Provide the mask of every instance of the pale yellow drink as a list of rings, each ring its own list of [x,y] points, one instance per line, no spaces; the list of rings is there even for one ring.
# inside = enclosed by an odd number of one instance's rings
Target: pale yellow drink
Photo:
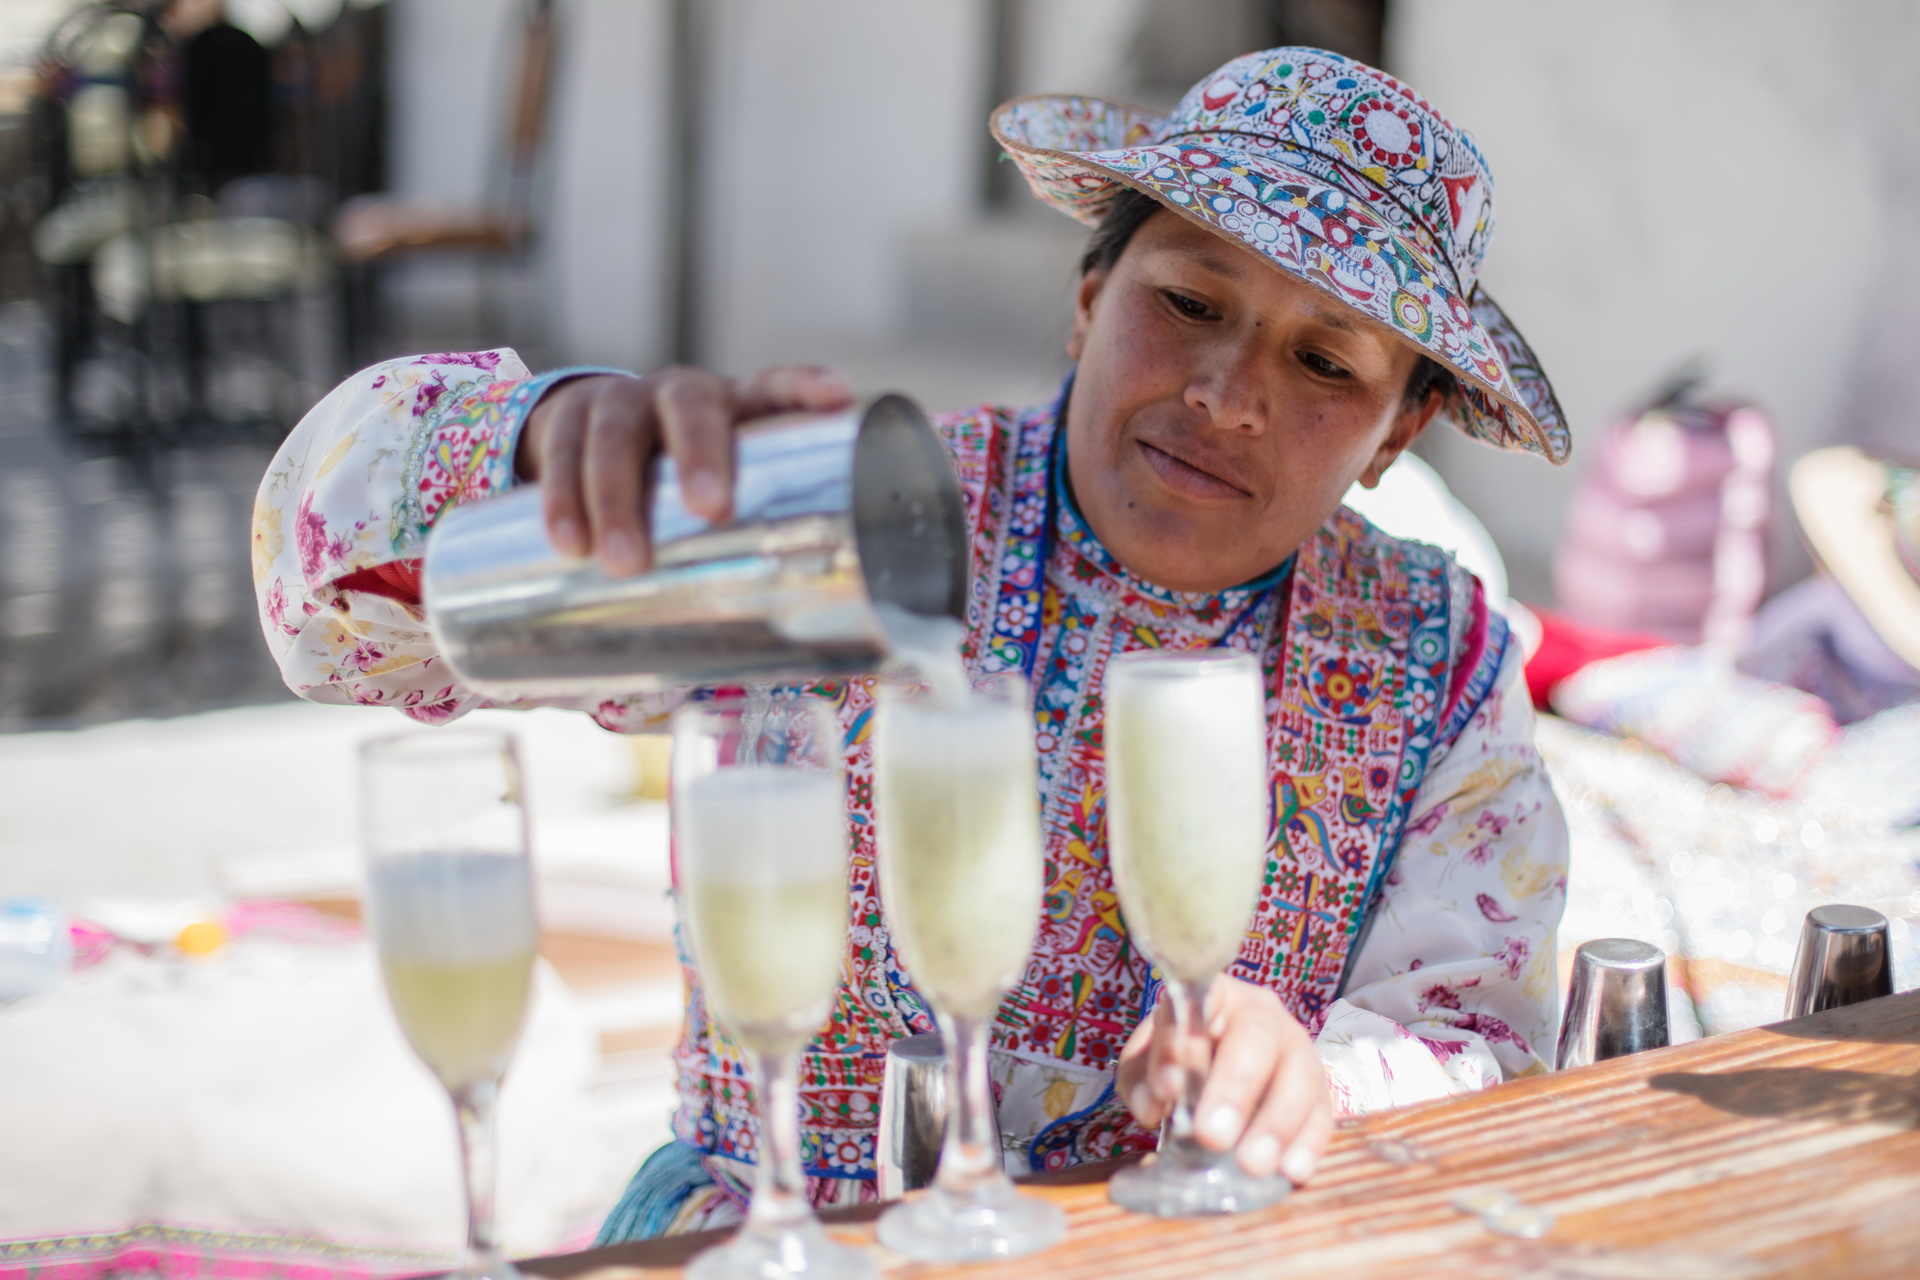
[[[398,1022],[417,1054],[449,1090],[457,1092],[501,1075],[512,1053],[528,1004],[537,933],[528,868],[524,859],[492,855],[449,853],[383,859],[372,868],[372,918],[383,975]]]
[[[877,837],[885,908],[896,945],[917,987],[941,1013],[967,1018],[988,1018],[1023,969],[1036,930],[1044,887],[1031,715],[1023,703],[970,699],[950,707],[927,700],[892,699],[880,707],[875,740]]]
[[[719,769],[682,787],[675,802],[674,823],[680,850],[680,889],[693,950],[711,1008],[733,1037],[753,1052],[768,1056],[800,1048],[827,1018],[843,968],[849,907],[846,884],[846,820],[839,775],[762,765]]]
[[[1225,968],[1239,949],[1258,895],[1267,858],[1268,786],[1264,700],[1259,666],[1251,656],[1214,651],[1202,658],[1169,656],[1118,660],[1108,669],[1105,693],[1107,816],[1110,858],[1128,930],[1153,960],[1175,980],[1200,984]]]
[[[397,1018],[417,1054],[449,1089],[457,1090],[502,1074],[514,1045],[527,1004],[534,952],[528,951],[496,960],[469,964],[443,965],[403,960],[383,961],[382,970]]]

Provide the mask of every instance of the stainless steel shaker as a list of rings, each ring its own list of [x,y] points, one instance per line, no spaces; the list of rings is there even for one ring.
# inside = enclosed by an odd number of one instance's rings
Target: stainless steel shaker
[[[938,1166],[948,1110],[945,1043],[937,1032],[899,1038],[889,1044],[884,1065],[876,1155],[877,1182],[881,1200],[891,1200],[932,1183]]]
[[[1667,1045],[1670,1039],[1663,950],[1650,944],[1632,939],[1611,938],[1588,941],[1576,950],[1556,1058],[1556,1069],[1568,1069]]]
[[[782,416],[748,424],[736,433],[734,518],[714,526],[686,511],[671,459],[658,462],[649,511],[655,566],[637,577],[609,578],[594,560],[561,556],[547,540],[536,486],[447,512],[427,542],[422,578],[423,603],[437,647],[457,675],[478,692],[497,698],[612,695],[707,683],[851,674],[876,668],[885,650],[877,607],[885,604],[923,615],[963,616],[968,566],[963,501],[946,449],[918,407],[900,395],[884,395],[860,407],[836,414]]]
[[[1887,918],[1879,912],[1860,906],[1833,904],[1812,908],[1805,918],[1797,952],[1789,980],[1784,1017],[1793,1018],[1894,993]]]

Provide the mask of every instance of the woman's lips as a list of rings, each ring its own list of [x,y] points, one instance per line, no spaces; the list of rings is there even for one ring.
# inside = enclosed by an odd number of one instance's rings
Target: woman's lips
[[[1149,465],[1167,486],[1183,496],[1199,500],[1241,500],[1252,496],[1249,492],[1208,471],[1199,468],[1145,441],[1136,441]]]

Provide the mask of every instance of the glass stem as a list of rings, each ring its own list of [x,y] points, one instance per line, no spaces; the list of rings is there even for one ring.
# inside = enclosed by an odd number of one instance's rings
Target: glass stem
[[[755,1186],[746,1224],[747,1231],[764,1238],[775,1239],[791,1232],[811,1218],[801,1161],[795,1055],[790,1052],[754,1056],[760,1139]]]
[[[1182,1036],[1201,1046],[1210,1064],[1211,1044],[1206,1021],[1206,1001],[1213,980],[1209,978],[1196,982],[1168,981],[1167,989]],[[1182,1073],[1182,1087],[1170,1117],[1171,1137],[1180,1144],[1197,1144],[1196,1115],[1208,1068],[1204,1065],[1197,1069],[1189,1065]]]
[[[946,1044],[947,1060],[948,1114],[936,1183],[943,1192],[969,1198],[985,1187],[1005,1179],[989,1080],[987,1035],[982,1018],[939,1015],[939,1021]]]
[[[499,1082],[490,1080],[474,1084],[453,1093],[452,1098],[458,1124],[468,1212],[467,1261],[471,1274],[476,1274],[498,1255],[494,1213],[496,1178],[495,1111]]]

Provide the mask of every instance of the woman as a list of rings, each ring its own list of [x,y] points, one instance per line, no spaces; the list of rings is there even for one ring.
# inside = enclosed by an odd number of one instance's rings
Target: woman
[[[1281,48],[1236,59],[1189,93],[1170,118],[1084,98],[1021,98],[995,113],[994,133],[1042,199],[1093,225],[1068,348],[1077,370],[1056,405],[955,415],[940,422],[966,493],[973,546],[967,661],[975,668],[1032,674],[1050,883],[1033,958],[994,1026],[996,1084],[1013,1159],[1039,1169],[1151,1148],[1182,1047],[1153,1005],[1157,986],[1120,920],[1105,855],[1099,694],[1107,661],[1129,648],[1231,645],[1265,657],[1276,818],[1271,873],[1230,982],[1220,984],[1200,1125],[1205,1140],[1255,1172],[1310,1177],[1337,1114],[1444,1096],[1543,1070],[1556,1019],[1553,934],[1564,900],[1565,829],[1535,751],[1518,650],[1474,579],[1440,552],[1385,536],[1338,505],[1351,483],[1372,484],[1437,414],[1494,445],[1564,459],[1567,432],[1525,345],[1474,282],[1492,225],[1492,178],[1467,137],[1385,74],[1321,51]],[[678,463],[689,507],[715,520],[729,512],[731,428],[767,412],[841,408],[848,386],[823,369],[780,367],[739,382],[684,368],[648,376],[574,369],[532,378],[510,352],[398,360],[357,374],[306,417],[267,474],[256,515],[256,572],[264,624],[290,686],[312,699],[388,706],[437,723],[480,703],[449,675],[422,627],[414,565],[422,536],[449,506],[538,479],[554,542],[623,574],[646,567],[643,475],[663,450]],[[803,1133],[816,1203],[870,1199],[880,1066],[887,1041],[932,1026],[887,943],[873,864],[870,749],[849,732],[853,923],[844,998],[805,1062]],[[675,1136],[640,1172],[603,1238],[717,1226],[738,1213],[755,1123],[735,1050],[709,1021],[691,968]],[[637,698],[589,708],[610,729],[641,729],[662,709]],[[851,729],[872,700],[869,681],[825,685]]]

